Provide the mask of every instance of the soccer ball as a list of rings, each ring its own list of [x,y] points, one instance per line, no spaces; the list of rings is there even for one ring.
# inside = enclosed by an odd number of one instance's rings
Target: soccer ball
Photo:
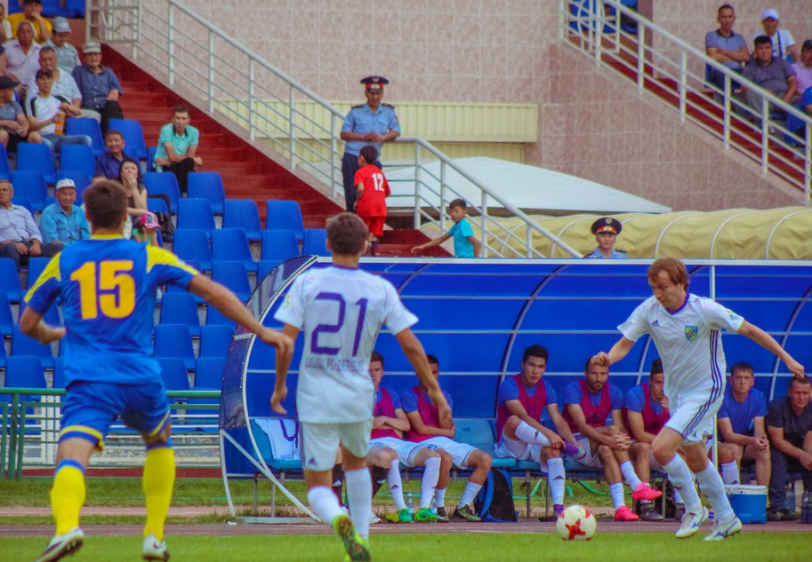
[[[559,515],[556,527],[559,534],[564,541],[591,540],[596,531],[597,523],[593,514],[587,509],[579,505],[573,505],[568,507]]]

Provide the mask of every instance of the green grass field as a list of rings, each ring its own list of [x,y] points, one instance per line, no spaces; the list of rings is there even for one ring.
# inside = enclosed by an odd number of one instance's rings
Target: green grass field
[[[565,543],[552,533],[520,534],[469,533],[449,535],[372,535],[372,559],[383,562],[512,561],[521,562],[611,562],[706,561],[809,562],[812,549],[812,540],[808,534],[746,532],[721,543],[705,543],[699,538],[679,542],[670,534],[601,534],[600,530],[591,542]],[[173,561],[208,562],[270,560],[277,562],[341,561],[343,554],[336,538],[331,536],[243,536],[239,537],[183,536],[167,538]],[[89,537],[80,553],[68,559],[72,562],[124,562],[128,560],[140,560],[141,540],[137,537]],[[22,561],[34,559],[48,541],[41,538],[0,538],[0,561]]]

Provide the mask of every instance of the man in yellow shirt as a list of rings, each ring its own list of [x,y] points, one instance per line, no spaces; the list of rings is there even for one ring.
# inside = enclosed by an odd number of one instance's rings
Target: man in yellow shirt
[[[18,24],[22,21],[29,21],[33,26],[35,33],[34,39],[37,43],[42,44],[46,42],[51,38],[52,26],[50,22],[42,16],[43,7],[41,0],[24,0],[23,5],[23,12],[10,14],[7,19],[11,26],[13,37],[17,39],[17,30]]]

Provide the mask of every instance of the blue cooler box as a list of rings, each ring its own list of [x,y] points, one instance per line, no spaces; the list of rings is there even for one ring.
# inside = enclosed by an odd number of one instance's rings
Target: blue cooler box
[[[725,490],[733,510],[739,519],[745,524],[766,523],[767,488],[764,486],[740,485],[726,485]]]

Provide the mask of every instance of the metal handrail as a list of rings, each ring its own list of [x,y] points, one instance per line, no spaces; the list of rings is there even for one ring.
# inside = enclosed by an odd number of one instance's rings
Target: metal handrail
[[[621,64],[635,73],[640,94],[647,91],[646,84],[651,82],[677,98],[677,104],[665,103],[679,112],[681,121],[688,120],[721,138],[725,150],[734,149],[760,164],[764,175],[771,172],[803,192],[807,205],[812,199],[812,120],[805,113],[709,57],[704,53],[616,0],[559,0],[559,40],[588,55],[600,66],[610,67],[606,54],[616,65]],[[802,162],[796,162],[793,156],[798,154],[793,144],[786,141],[784,136],[791,134],[783,121],[771,119],[770,112],[771,105],[797,117],[805,124],[805,141],[795,138],[803,145]],[[734,95],[734,83],[738,83],[759,94],[762,104],[757,118],[762,124],[751,124],[744,115],[754,111]],[[691,72],[691,63],[710,67],[724,76],[724,88],[706,84],[704,77]],[[721,112],[721,118],[716,117],[690,99],[689,94],[695,94]],[[620,23],[620,14],[637,24],[637,35],[624,31]],[[722,128],[721,136],[713,127],[708,126],[691,112],[698,113]],[[646,43],[649,38],[654,36],[668,46],[658,49]],[[671,89],[662,77],[674,79],[676,87]],[[611,7],[615,13],[611,16],[604,13],[604,6]],[[709,87],[721,100],[705,95]],[[627,55],[633,62],[624,61],[622,54]],[[676,57],[668,54],[677,51]]]

